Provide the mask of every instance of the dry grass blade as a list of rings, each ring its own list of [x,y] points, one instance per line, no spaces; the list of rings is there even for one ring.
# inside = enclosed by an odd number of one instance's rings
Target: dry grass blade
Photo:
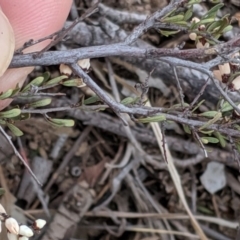
[[[182,220],[189,219],[189,216],[187,215],[175,213],[176,214],[166,213],[145,213],[125,212],[121,212],[113,211],[110,213],[119,218],[154,218],[159,219],[157,218],[176,220]],[[202,221],[204,221],[207,223],[213,223],[218,225],[221,226],[233,229],[235,229],[239,226],[238,222],[233,222],[219,218],[214,217],[204,216],[194,215],[195,219]],[[108,218],[109,216],[109,212],[105,211],[100,211],[96,212],[90,211],[85,214],[85,216],[90,217],[104,217]],[[28,210],[27,213],[32,213],[32,210]]]
[[[168,163],[167,165],[171,176],[178,193],[179,196],[183,204],[185,209],[191,220],[193,226],[195,230],[199,236],[201,240],[206,240],[208,239],[201,228],[197,221],[191,212],[188,205],[184,194],[179,175],[175,166],[173,162],[173,159],[170,152],[167,144],[165,144],[165,149],[163,149],[162,140],[163,136],[160,128],[158,123],[151,123],[150,124],[157,139],[158,144],[162,154],[164,154],[164,151],[166,151],[167,161],[168,159]],[[151,105],[149,101],[148,101],[146,105],[147,106],[151,107]]]

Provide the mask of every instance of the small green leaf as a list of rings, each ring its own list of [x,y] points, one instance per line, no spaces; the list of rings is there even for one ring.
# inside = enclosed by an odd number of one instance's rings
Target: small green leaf
[[[61,119],[46,117],[45,119],[52,125],[56,127],[73,127],[75,123],[74,120],[70,119]]]
[[[173,14],[174,12],[175,14],[176,8],[174,8],[174,9],[167,13],[162,19],[162,20],[167,17]]]
[[[6,122],[7,126],[15,136],[22,136],[23,134],[23,133],[19,128],[12,124],[7,122],[7,124]]]
[[[191,131],[188,125],[184,124],[183,123],[183,127],[184,131],[188,134],[191,134]]]
[[[216,31],[215,29],[219,28],[221,26],[222,22],[220,19],[219,21],[215,21],[211,24],[208,26],[207,30],[208,32],[212,32],[213,31],[214,33],[214,29]]]
[[[222,33],[225,33],[232,30],[233,28],[234,27],[230,25],[226,27],[222,30]]]
[[[193,7],[191,6],[187,11],[184,16],[184,20],[187,21],[192,17],[193,11]]]
[[[203,144],[208,144],[208,140],[204,138],[200,138]]]
[[[211,135],[214,131],[215,130],[202,131],[204,130],[200,131],[202,133],[207,135]]]
[[[21,110],[17,108],[13,109],[7,111],[4,111],[0,112],[0,118],[12,118],[16,117],[21,114]]]
[[[50,98],[46,98],[44,99],[43,99],[30,103],[29,106],[30,107],[34,108],[41,107],[49,105],[52,101],[52,99]]]
[[[92,96],[84,100],[83,103],[85,105],[92,104],[97,102],[101,100],[97,95],[93,96]]]
[[[233,110],[233,107],[228,103],[230,102],[225,101],[222,106],[221,111],[222,112],[227,112]]]
[[[66,79],[68,79],[68,76],[64,75],[63,75],[61,76],[60,76],[50,80],[47,82],[46,83],[44,86],[46,86],[58,84],[63,80]]]
[[[34,79],[28,84],[27,84],[21,92],[27,92],[31,87],[32,86],[40,86],[43,82],[44,81],[44,77],[40,76],[41,77],[38,77]]]
[[[61,84],[67,87],[78,87],[80,88],[86,86],[86,85],[83,81],[82,79],[78,78],[77,79],[73,79],[62,82]]]
[[[186,27],[187,25],[188,27],[188,23],[185,21],[179,21],[175,23],[175,24]]]
[[[209,10],[208,11],[202,18],[203,19],[210,18],[214,18],[215,20],[216,15],[218,10],[224,6],[224,4],[222,3],[220,3],[214,6]]]
[[[221,147],[223,147],[223,149],[226,145],[226,141],[224,137],[221,133],[217,132],[214,132],[215,137],[216,136],[220,143]]]
[[[0,100],[2,100],[8,98],[12,95],[13,91],[13,89],[10,89],[5,92],[1,94],[0,95]]]
[[[169,110],[174,110],[180,108],[182,108],[182,104],[180,103],[176,104],[173,104],[175,105],[171,106]],[[188,103],[184,103],[183,105],[184,109],[185,107],[189,107],[189,104]]]
[[[50,72],[46,71],[48,72],[44,72],[42,76],[44,78],[43,82],[45,82],[49,80],[51,75]]]
[[[124,105],[128,105],[134,103],[136,100],[136,98],[131,97],[127,97],[125,98],[120,102]]]
[[[6,121],[1,119],[0,120],[0,125],[5,125],[6,123]]]
[[[217,111],[209,111],[205,112],[197,115],[204,117],[211,118],[216,117],[214,116],[220,112]]]
[[[216,18],[209,18],[205,19],[199,20],[201,21],[197,23],[198,26],[204,24],[202,25],[213,22],[215,19]]]
[[[161,20],[163,22],[173,23],[177,23],[178,21],[182,21],[184,19],[184,15],[178,14],[180,15],[176,15],[169,17],[167,17]]]
[[[19,92],[21,88],[18,84],[13,90],[13,91],[11,95],[11,97],[12,97],[16,96]]]
[[[205,100],[204,99],[200,101],[194,108],[191,112],[193,113],[202,105]]]
[[[160,30],[159,31],[160,33],[165,36],[168,37],[171,35],[173,35],[179,32],[179,30],[174,31]]]
[[[204,144],[204,142],[211,143],[217,143],[220,141],[216,138],[212,137],[202,137],[201,139]]]
[[[145,123],[154,122],[158,122],[165,121],[166,120],[166,116],[162,114],[161,115],[157,115],[152,117],[142,118],[137,120],[138,122]]]
[[[213,117],[215,118],[213,118],[206,123],[202,126],[199,128],[199,131],[203,130],[204,128],[208,128],[208,127],[216,122],[222,117],[222,113],[220,112],[219,112]]]
[[[187,6],[192,6],[193,4],[197,4],[202,2],[202,0],[190,0],[189,2],[188,0]]]
[[[198,205],[197,208],[197,210],[205,215],[214,215],[214,212],[208,208],[204,206]]]
[[[196,30],[199,25],[197,22],[193,21],[192,21],[190,26],[189,29],[192,30]]]

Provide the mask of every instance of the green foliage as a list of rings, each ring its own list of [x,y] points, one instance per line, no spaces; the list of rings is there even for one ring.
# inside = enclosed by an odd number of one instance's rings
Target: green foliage
[[[137,103],[140,99],[139,97],[134,98],[132,97],[129,97],[125,98],[120,102],[124,105],[129,105]]]
[[[217,112],[212,119],[207,122],[202,126],[199,128],[199,131],[203,129],[207,128],[211,125],[215,123],[222,117],[222,113],[218,112]]]
[[[44,86],[48,86],[55,85],[61,83],[64,79],[68,79],[68,76],[64,75],[57,77],[48,81],[44,84]]]
[[[17,127],[13,124],[8,122],[6,122],[7,127],[8,127],[13,134],[13,135],[18,136],[22,136],[23,134],[23,132]]]
[[[219,142],[222,148],[223,146],[223,149],[226,145],[226,139],[225,141],[226,138],[220,133],[215,131],[214,134],[219,141]]]
[[[73,120],[69,119],[63,119],[51,118],[47,116],[45,118],[47,122],[56,127],[73,127],[75,123]]]
[[[38,77],[34,79],[28,84],[25,86],[21,92],[24,92],[22,93],[29,91],[31,87],[36,87],[41,86],[42,82],[43,84],[44,79],[45,78],[41,76],[39,77]]]
[[[78,78],[77,79],[73,79],[64,81],[62,83],[63,86],[70,87],[82,87],[87,86],[83,83],[82,79]]]
[[[10,98],[13,93],[13,89],[10,89],[5,92],[1,94],[0,95],[0,100],[4,100],[5,99]]]
[[[51,98],[44,98],[46,99],[37,100],[39,101],[31,102],[28,106],[28,107],[35,108],[46,106],[50,104],[51,104],[52,100]]]
[[[0,111],[0,125],[4,125],[9,128],[13,135],[18,136],[23,135],[23,132],[15,125],[16,121],[20,121],[25,120],[31,117],[30,111],[36,109],[43,107],[49,106],[52,102],[52,98],[40,97],[45,94],[42,92],[46,89],[52,88],[56,86],[79,87],[84,85],[81,79],[69,79],[69,77],[64,75],[51,79],[49,71],[42,74],[44,75],[35,78],[27,84],[21,90],[17,85],[15,89],[10,89],[0,94],[0,100],[11,98],[19,98],[23,97],[26,99],[29,97],[38,97],[38,100],[31,100],[29,103],[25,104],[24,109],[29,109],[29,112],[23,114],[21,108],[17,107],[7,110]],[[65,119],[51,118],[47,116],[45,119],[48,123],[56,127],[74,127],[74,121],[70,119]],[[90,104],[99,101],[99,98],[97,96],[86,99],[82,104]]]
[[[191,134],[191,131],[188,125],[184,124],[183,123],[183,127],[184,131],[188,134]]]
[[[153,114],[147,117],[139,116],[134,116],[137,123],[142,123],[147,124],[153,122],[163,122],[173,120],[167,115],[182,116],[187,120],[195,119],[203,121],[203,126],[193,128],[187,121],[181,122],[183,128],[185,133],[195,135],[195,133],[199,134],[200,141],[204,144],[218,144],[222,147],[226,146],[228,139],[223,135],[219,129],[213,128],[213,124],[220,126],[227,121],[235,121],[233,107],[227,102],[221,99],[215,110],[207,111],[203,111],[202,106],[205,100],[202,100],[192,106],[187,103],[173,105],[160,114]],[[232,27],[229,20],[229,15],[225,15],[221,19],[217,19],[217,12],[225,5],[218,0],[210,0],[214,5],[210,10],[197,21],[192,21],[193,16],[193,5],[202,2],[201,0],[190,0],[185,3],[183,7],[177,7],[168,13],[160,19],[159,32],[166,37],[173,36],[182,31],[196,34],[196,41],[201,40],[207,41],[212,45],[216,44],[216,40],[226,32],[231,31]],[[16,126],[16,121],[21,121],[31,117],[30,110],[41,110],[42,107],[50,106],[52,99],[44,90],[59,87],[56,89],[61,89],[65,87],[84,87],[85,83],[79,78],[70,79],[69,76],[63,75],[51,79],[49,71],[42,74],[44,75],[35,78],[23,87],[22,89],[18,86],[5,92],[0,93],[0,100],[11,98],[26,97],[33,97],[29,103],[25,104],[24,108],[16,107],[6,110],[0,112],[0,124],[8,127],[14,136],[20,136],[24,133]],[[51,125],[55,127],[73,127],[75,122],[71,119],[61,119],[49,116],[43,112],[45,120]],[[97,107],[101,99],[97,96],[93,96],[86,99],[82,98],[80,102],[73,107],[93,107],[91,105],[95,104],[94,111],[106,110],[101,106]],[[140,97],[126,97],[120,103],[128,107],[144,105],[145,104]],[[239,74],[239,72],[234,72],[229,79],[230,84]],[[234,139],[237,148],[240,153],[240,140]],[[234,129],[240,130],[240,126],[234,123]],[[28,111],[23,113],[23,109]],[[43,96],[45,92],[47,96]]]
[[[100,99],[97,95],[93,96],[92,96],[88,98],[83,101],[83,104],[86,105],[92,104],[97,102],[101,100]]]
[[[216,138],[212,137],[202,137],[201,140],[204,144],[213,143],[214,143],[214,144],[219,142],[220,141]]]
[[[198,39],[203,38],[211,44],[215,44],[215,42],[207,36],[211,36],[216,39],[217,39],[224,33],[232,30],[232,26],[230,24],[229,15],[224,15],[221,19],[217,19],[217,12],[225,5],[217,0],[214,0],[211,2],[217,4],[210,8],[207,13],[201,17],[198,22],[191,20],[193,16],[193,5],[202,1],[198,0],[190,0],[186,5],[187,11],[180,13],[178,9],[174,9],[159,20],[161,23],[165,23],[175,25],[179,25],[179,27],[184,27],[189,33],[194,32],[198,34]],[[177,34],[181,30],[175,30],[177,29],[172,30],[166,29],[160,27],[159,32],[163,35],[167,37]],[[204,28],[199,29],[199,27],[204,25]]]
[[[141,118],[136,121],[143,123],[157,122],[161,122],[166,120],[166,116],[162,114],[154,116],[153,117]]]
[[[14,109],[13,109],[5,111],[1,111],[0,114],[0,118],[14,118],[21,114],[21,110],[16,108]]]

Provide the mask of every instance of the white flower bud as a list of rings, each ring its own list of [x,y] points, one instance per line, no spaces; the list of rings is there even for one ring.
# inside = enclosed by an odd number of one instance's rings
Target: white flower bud
[[[77,62],[80,67],[85,70],[88,70],[90,67],[90,59],[80,59],[82,60],[78,60],[78,62]]]
[[[221,70],[214,70],[213,73],[214,77],[220,81],[222,81],[222,75],[220,71]]]
[[[229,63],[225,63],[222,65],[218,65],[219,69],[221,73],[221,75],[227,74],[226,75],[230,74],[231,71]]]
[[[195,33],[190,33],[189,36],[190,39],[194,41],[196,40],[197,36],[197,34]]]
[[[35,226],[34,227],[38,228],[36,229],[41,229],[45,226],[46,222],[45,220],[41,219],[37,219],[35,222]]]
[[[237,90],[239,90],[240,88],[240,76],[236,77],[232,82],[233,86],[234,84],[234,89]]]
[[[19,228],[19,235],[23,236],[28,237],[28,238],[33,236],[34,234],[32,230],[32,229],[25,225],[21,225]]]
[[[7,233],[8,240],[18,240],[18,236],[12,233],[7,232],[9,233]]]
[[[64,64],[60,64],[59,71],[60,69],[60,73],[65,75],[70,76],[72,74],[72,70],[68,65]]]
[[[193,18],[192,18],[191,22],[197,23],[201,20],[199,18],[195,17]]]
[[[209,42],[207,42],[204,44],[204,48],[209,48],[210,46]]]
[[[28,240],[29,238],[25,236],[22,236],[17,239],[19,240]]]
[[[208,42],[207,42],[203,45],[199,40],[196,45],[196,48],[200,49],[203,48],[208,48],[210,46]]]
[[[205,47],[203,45],[199,40],[196,45],[196,48],[200,49]]]
[[[200,25],[199,28],[200,32],[201,31],[205,30],[206,26],[204,25]]]
[[[7,228],[8,232],[18,235],[19,233],[19,225],[18,223],[14,218],[10,217],[11,218],[7,218],[5,221],[5,227]]]

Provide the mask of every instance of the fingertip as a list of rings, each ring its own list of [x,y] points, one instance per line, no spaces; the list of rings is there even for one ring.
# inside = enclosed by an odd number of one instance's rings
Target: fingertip
[[[0,4],[4,13],[8,18],[13,28],[16,40],[16,49],[20,47],[27,41],[31,39],[38,39],[49,35],[56,31],[61,29],[68,15],[72,2],[72,0],[36,0],[32,1],[28,0],[0,0]],[[49,42],[38,44],[38,46],[34,50],[43,48]]]
[[[5,72],[9,65],[13,56],[15,45],[15,40],[13,30],[11,25],[4,13],[3,13],[0,8],[0,47],[1,51],[0,64],[0,76],[2,76],[4,72]]]
[[[15,40],[15,49],[17,49],[30,39],[34,39],[36,40],[47,36],[61,29],[68,15],[72,2],[72,0],[33,0],[0,0],[0,5],[2,10],[9,20],[12,26],[14,32]],[[20,85],[23,83],[27,76],[34,68],[30,67],[29,68],[13,69],[7,70],[1,78],[0,76],[0,92],[4,92],[11,88],[14,89],[19,83]],[[26,52],[38,51],[42,49],[47,45],[49,41],[46,41],[28,48]],[[6,107],[10,102],[9,98],[8,100],[0,101],[0,110]]]

